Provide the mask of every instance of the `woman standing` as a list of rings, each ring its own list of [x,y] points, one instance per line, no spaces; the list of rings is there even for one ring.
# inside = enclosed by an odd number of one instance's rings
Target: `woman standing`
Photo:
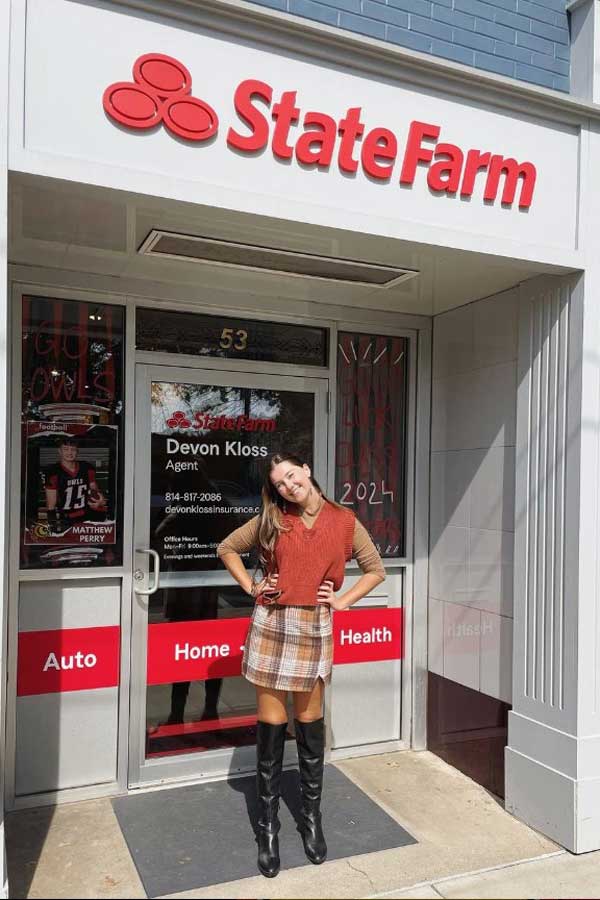
[[[270,459],[262,493],[262,512],[231,534],[217,547],[217,553],[240,586],[256,600],[243,655],[242,674],[255,685],[257,694],[257,788],[259,809],[258,830],[258,867],[262,874],[271,878],[279,873],[278,816],[282,764],[287,723],[286,695],[292,691],[302,799],[301,832],[307,858],[316,865],[326,860],[327,848],[321,825],[321,806],[325,736],[323,713],[324,684],[330,679],[332,663],[332,633],[331,610],[346,610],[386,578],[384,568],[369,535],[351,511],[325,498],[308,465],[292,454],[276,454]],[[345,563],[354,555],[364,573],[353,587],[339,596],[334,593],[343,586]],[[247,570],[240,555],[257,546],[265,577],[257,584]]]

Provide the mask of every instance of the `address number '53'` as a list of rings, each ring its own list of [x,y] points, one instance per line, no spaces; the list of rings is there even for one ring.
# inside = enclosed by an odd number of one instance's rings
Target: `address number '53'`
[[[248,338],[248,332],[242,329],[235,330],[231,328],[224,328],[221,335],[220,346],[224,350],[233,349],[239,351],[245,350],[247,348]]]

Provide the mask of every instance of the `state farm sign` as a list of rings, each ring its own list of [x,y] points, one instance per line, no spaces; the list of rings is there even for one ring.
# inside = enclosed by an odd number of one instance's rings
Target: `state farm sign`
[[[350,105],[343,111],[303,110],[297,90],[277,89],[265,81],[249,78],[240,82],[234,92],[233,105],[238,120],[228,125],[225,136],[226,147],[238,154],[254,155],[269,148],[275,159],[287,163],[293,159],[299,167],[329,170],[333,164],[346,175],[354,175],[360,168],[367,177],[378,183],[394,183],[410,187],[422,178],[435,195],[478,199],[490,204],[499,199],[508,208],[516,201],[520,209],[529,209],[532,203],[537,175],[536,166],[531,162],[483,148],[458,146],[437,122],[411,121],[405,145],[401,147],[396,132],[383,124],[366,130],[361,106]],[[198,143],[216,139],[219,129],[219,115],[208,103],[192,95],[192,79],[189,71],[181,62],[165,54],[151,53],[138,57],[133,66],[133,81],[114,82],[103,93],[103,106],[108,117],[122,126],[138,130],[148,130],[163,127],[182,140]]]

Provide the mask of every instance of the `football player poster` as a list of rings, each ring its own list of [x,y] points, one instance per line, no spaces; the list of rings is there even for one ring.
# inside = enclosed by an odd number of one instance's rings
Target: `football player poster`
[[[116,459],[117,426],[91,424],[28,422],[26,430],[27,445],[26,494],[26,522],[24,540],[25,545],[54,545],[90,547],[116,543],[115,515]]]

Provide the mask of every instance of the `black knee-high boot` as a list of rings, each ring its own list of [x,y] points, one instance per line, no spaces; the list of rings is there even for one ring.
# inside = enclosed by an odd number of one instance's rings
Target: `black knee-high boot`
[[[298,752],[301,790],[302,795],[301,830],[306,856],[314,864],[318,865],[325,861],[327,854],[327,848],[321,824],[321,802],[323,778],[325,735],[324,718],[306,723],[295,719],[295,730]]]
[[[280,867],[278,836],[280,825],[278,815],[284,743],[287,723],[275,725],[258,721],[257,726],[257,768],[258,828],[257,834],[258,850],[258,868],[265,877],[273,877],[278,874]]]

